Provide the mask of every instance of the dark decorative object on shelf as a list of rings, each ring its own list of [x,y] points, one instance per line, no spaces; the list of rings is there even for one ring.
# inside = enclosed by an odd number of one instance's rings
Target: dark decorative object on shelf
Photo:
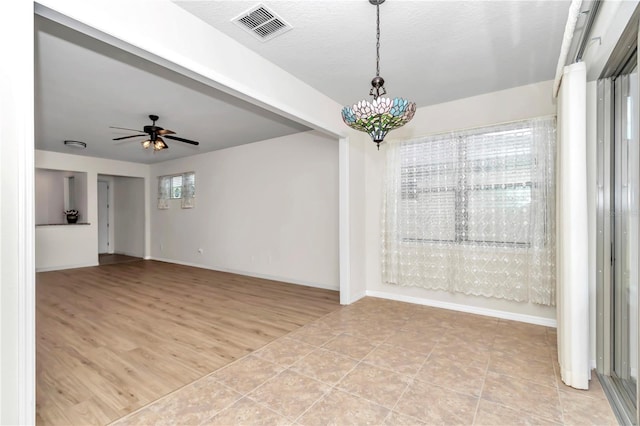
[[[66,215],[67,223],[72,224],[77,223],[79,217],[79,213],[78,210],[71,209],[73,210],[65,210],[64,213]]]

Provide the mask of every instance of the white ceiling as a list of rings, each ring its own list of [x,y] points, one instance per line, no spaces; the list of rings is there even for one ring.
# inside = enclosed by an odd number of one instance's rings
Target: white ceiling
[[[150,62],[40,17],[36,17],[36,148],[45,150],[144,163],[153,163],[301,132],[308,128],[219,91]],[[196,146],[165,139],[170,148],[156,153],[141,148],[142,137],[118,141],[111,139],[132,134],[136,132],[108,128],[113,126],[142,130],[144,125],[150,125],[149,114],[159,115],[157,125],[176,132],[175,136],[198,141],[200,145]],[[87,149],[80,150],[64,146],[63,140],[75,140],[87,142]]]
[[[385,78],[388,95],[410,98],[420,107],[541,81],[553,79],[571,1],[548,0],[544,1],[425,1],[388,0],[380,6],[381,24],[381,76]],[[368,97],[370,82],[375,73],[375,38],[376,8],[366,0],[223,1],[173,0],[181,7],[342,104],[351,104]],[[230,21],[258,3],[264,4],[291,25],[294,29],[266,42],[259,41]]]
[[[40,17],[36,18],[36,148],[41,149],[146,163],[162,161],[304,131],[306,127],[235,98],[152,63]],[[570,1],[417,1],[387,0],[381,7],[381,70],[389,95],[407,97],[420,107],[545,80],[553,79]],[[375,74],[375,8],[366,0],[333,0],[261,1],[293,26],[293,30],[266,42],[258,41],[230,21],[260,1],[235,1],[174,1],[178,5],[341,104],[350,104],[368,97],[371,79]],[[176,136],[201,141],[199,148],[167,139],[170,149],[156,154],[141,149],[139,137],[118,144],[111,139],[133,133],[108,128],[114,126],[138,129],[149,123],[148,114],[160,115],[157,125],[176,131]],[[86,141],[89,148],[80,151],[63,146],[64,139]]]

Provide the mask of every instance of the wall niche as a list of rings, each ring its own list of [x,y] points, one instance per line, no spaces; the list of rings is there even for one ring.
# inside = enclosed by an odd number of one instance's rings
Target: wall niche
[[[83,224],[87,222],[87,172],[80,172],[35,168],[35,219],[36,225],[59,225],[68,223],[64,212],[70,210],[78,210],[77,224]]]

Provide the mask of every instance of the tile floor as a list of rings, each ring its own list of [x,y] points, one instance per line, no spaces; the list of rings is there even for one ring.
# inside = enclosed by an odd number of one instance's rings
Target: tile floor
[[[423,424],[502,425],[613,425],[618,424],[595,375],[589,391],[579,391],[563,386],[558,374],[555,329],[379,299],[366,298],[350,306],[344,307],[317,320],[117,421],[117,425],[177,424],[246,425],[257,424],[292,425],[419,425]]]

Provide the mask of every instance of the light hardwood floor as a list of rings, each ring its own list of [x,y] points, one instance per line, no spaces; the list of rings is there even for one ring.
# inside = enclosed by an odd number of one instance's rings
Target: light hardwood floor
[[[153,261],[135,261],[121,264],[42,273],[37,274],[37,421],[39,425],[106,424],[198,379],[288,333],[339,308],[339,292],[288,284],[231,274]]]

